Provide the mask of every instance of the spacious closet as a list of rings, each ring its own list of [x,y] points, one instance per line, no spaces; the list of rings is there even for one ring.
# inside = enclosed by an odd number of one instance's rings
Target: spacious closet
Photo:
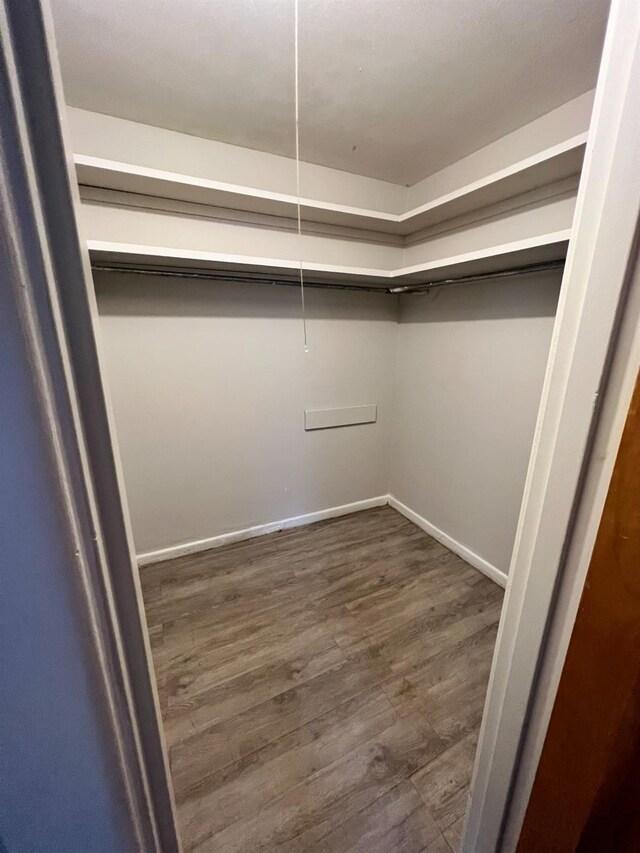
[[[448,853],[460,844],[477,742],[579,187],[608,5],[605,0],[504,2],[209,2],[106,4],[53,0],[53,13],[67,105],[65,122],[79,187],[79,223],[91,262],[104,378],[111,402],[184,850]]]

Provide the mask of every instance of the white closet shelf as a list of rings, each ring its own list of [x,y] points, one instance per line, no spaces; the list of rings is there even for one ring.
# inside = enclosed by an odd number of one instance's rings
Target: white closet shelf
[[[587,135],[582,133],[508,167],[401,214],[396,214],[305,198],[301,199],[302,217],[307,221],[402,235],[409,235],[435,224],[474,211],[579,173],[582,165]],[[297,201],[294,195],[272,192],[85,155],[75,154],[75,162],[78,182],[83,185],[276,216],[295,218]]]
[[[306,280],[310,282],[347,283],[351,285],[376,286],[385,289],[406,284],[417,284],[455,277],[503,271],[507,269],[561,259],[565,257],[571,230],[562,230],[543,235],[437,260],[422,264],[390,270],[321,264],[302,263]],[[92,263],[97,266],[128,267],[147,270],[159,269],[209,271],[231,275],[271,277],[296,280],[298,273],[298,262],[289,260],[184,250],[162,247],[89,240],[88,246]]]

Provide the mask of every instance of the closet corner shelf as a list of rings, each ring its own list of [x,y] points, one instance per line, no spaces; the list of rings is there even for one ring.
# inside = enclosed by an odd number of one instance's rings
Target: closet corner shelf
[[[305,280],[309,282],[343,284],[367,287],[375,286],[384,291],[405,284],[418,285],[448,278],[499,272],[515,267],[526,266],[563,259],[566,255],[571,230],[562,230],[535,237],[394,270],[372,269],[304,262]],[[228,277],[236,274],[240,278],[265,277],[296,282],[298,274],[298,264],[294,260],[246,256],[90,240],[88,246],[92,263],[96,268],[105,267],[144,271],[163,270],[212,272]]]
[[[396,214],[311,199],[302,198],[302,217],[307,221],[402,235],[409,235],[433,225],[508,199],[579,173],[584,155],[587,133],[582,133],[508,167],[401,214]],[[166,171],[80,154],[74,156],[78,182],[82,185],[240,210],[253,213],[295,218],[297,200],[295,196]]]

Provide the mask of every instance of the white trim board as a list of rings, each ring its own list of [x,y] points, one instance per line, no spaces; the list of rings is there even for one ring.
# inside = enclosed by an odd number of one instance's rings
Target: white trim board
[[[255,526],[203,539],[197,540],[142,553],[137,556],[138,565],[143,566],[151,563],[169,560],[276,532],[293,528],[357,512],[375,507],[384,506],[389,502],[387,494],[285,519]]]
[[[620,316],[625,304],[630,266],[636,246],[640,206],[640,185],[629,178],[640,170],[640,151],[637,131],[640,114],[640,7],[637,0],[613,0],[601,63],[589,139],[549,357],[499,629],[471,787],[470,803],[460,849],[464,853],[512,852],[516,848],[534,768],[522,762],[525,755],[535,763],[547,721],[541,717],[539,703],[552,685],[539,681],[550,662],[549,625],[558,613],[558,595],[566,594],[567,557],[576,546],[584,547],[584,530],[575,527],[582,514],[590,469],[594,464],[592,438],[601,421],[603,406],[610,392],[610,367],[620,351]],[[552,662],[558,674],[563,664],[559,657]],[[603,456],[595,464],[606,464]]]
[[[269,534],[310,524],[320,521],[338,517],[377,507],[388,505],[397,511],[425,532],[503,588],[506,586],[507,575],[470,549],[439,529],[392,496],[388,494],[293,517],[176,545],[139,554],[137,560],[139,567],[197,553]]]
[[[410,235],[429,226],[514,197],[534,189],[580,173],[588,132],[582,132],[512,164],[401,213],[371,209],[307,198],[300,199],[303,220],[404,235]],[[294,217],[297,203],[295,195],[172,172],[140,165],[76,153],[74,159],[78,181],[83,186],[96,187],[278,216]]]
[[[515,265],[525,265],[555,260],[565,256],[571,233],[569,228],[536,236],[396,269],[368,268],[334,264],[302,262],[306,280],[312,281],[344,282],[352,284],[377,285],[383,288],[449,277],[501,271]],[[87,243],[92,261],[97,264],[136,264],[151,268],[155,266],[191,270],[201,269],[289,276],[298,275],[300,261],[290,258],[270,258],[177,248],[115,242],[89,239]]]
[[[506,585],[508,575],[470,549],[447,534],[419,515],[397,499],[392,495],[388,495],[388,504],[421,529],[489,578],[504,589]]]

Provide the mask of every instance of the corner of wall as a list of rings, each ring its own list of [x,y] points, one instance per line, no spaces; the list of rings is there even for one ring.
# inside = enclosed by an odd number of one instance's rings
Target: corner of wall
[[[393,383],[390,408],[390,423],[387,456],[387,493],[391,493],[391,474],[393,463],[396,428],[396,406],[397,398],[396,394],[398,370],[399,369],[398,348],[400,329],[401,301],[401,294],[394,295],[396,309],[395,314],[395,344],[393,354],[394,363],[393,374]]]

